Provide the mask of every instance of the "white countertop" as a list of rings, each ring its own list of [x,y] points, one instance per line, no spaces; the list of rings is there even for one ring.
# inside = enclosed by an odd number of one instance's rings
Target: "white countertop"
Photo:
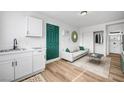
[[[0,55],[4,55],[13,54],[19,53],[32,52],[34,50],[32,49],[26,49],[24,50],[18,50],[6,52],[0,52]]]
[[[46,48],[36,49],[26,49],[25,47],[25,50],[21,49],[23,50],[18,50],[6,52],[0,52],[0,56],[3,55],[13,54],[20,53],[31,52],[39,50],[44,51],[42,50],[46,50]]]

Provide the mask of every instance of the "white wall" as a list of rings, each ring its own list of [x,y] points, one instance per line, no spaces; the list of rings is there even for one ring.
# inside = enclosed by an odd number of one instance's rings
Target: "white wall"
[[[13,39],[16,38],[17,38],[18,42],[20,47],[29,47],[33,46],[32,47],[44,45],[45,44],[41,44],[44,43],[44,36],[42,39],[40,38],[41,39],[37,38],[29,38],[25,37],[26,33],[26,15],[31,15],[33,14],[22,12],[0,12],[0,21],[1,19],[0,23],[1,25],[0,28],[0,49],[3,49],[12,48],[13,44]]]
[[[62,36],[62,32],[63,30],[67,30],[71,32],[72,31],[76,30],[77,32],[77,28],[73,27],[70,26],[57,21],[58,20],[55,20],[51,18],[45,16],[38,12],[0,12],[0,49],[3,49],[12,48],[13,44],[13,39],[16,38],[17,38],[20,47],[30,47],[28,48],[37,47],[46,47],[46,23],[55,24],[53,25],[58,25],[60,28],[60,51],[66,48],[67,47],[74,47],[79,45],[79,39],[77,43],[73,43],[70,38],[72,36],[66,36],[68,37]],[[43,19],[43,37],[41,38],[35,38],[25,37],[26,29],[26,16],[33,16],[38,17],[42,19]],[[69,39],[66,38],[69,37]]]
[[[119,31],[119,30],[124,32],[124,23],[117,23],[119,24],[115,24],[107,26],[107,31],[110,32],[110,31],[113,32]]]
[[[82,35],[83,34],[82,40],[80,41],[83,41],[79,44],[82,45],[85,47],[90,49],[90,52],[93,52],[93,32],[98,31],[99,31],[103,30],[104,32],[104,39],[105,37],[105,33],[106,35],[105,29],[105,25],[95,25],[97,26],[92,26],[84,28],[81,28],[80,30]],[[103,42],[103,45],[97,46],[97,53],[101,53],[104,54],[105,53],[104,49],[105,51],[104,47],[105,49],[105,42]]]
[[[108,35],[107,28],[105,28],[109,25],[120,23],[124,22],[124,20],[117,20],[119,21],[114,21],[102,24],[92,26],[86,27],[81,27],[79,30],[81,35],[82,35],[80,39],[80,45],[84,45],[83,46],[90,49],[90,52],[93,52],[93,32],[98,31],[99,31],[103,30],[104,32],[104,41],[103,45],[99,45],[97,48],[97,52],[102,54],[106,55],[109,53],[108,50],[109,52],[108,47],[109,47],[108,40]]]

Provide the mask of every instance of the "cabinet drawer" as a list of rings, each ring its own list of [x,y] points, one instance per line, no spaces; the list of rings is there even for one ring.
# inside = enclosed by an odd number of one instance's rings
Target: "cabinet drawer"
[[[12,55],[7,54],[9,55],[1,55],[0,58],[0,63],[2,61],[14,59],[14,56]]]
[[[45,51],[40,50],[39,51],[35,51],[34,50],[33,55],[38,55],[45,54]]]
[[[21,53],[15,54],[13,55],[15,59],[18,58],[29,56],[32,56],[32,52],[24,52],[26,53]]]
[[[27,56],[32,56],[32,52],[25,52],[21,53],[18,53],[12,54],[0,55],[0,61],[10,60],[22,57]]]

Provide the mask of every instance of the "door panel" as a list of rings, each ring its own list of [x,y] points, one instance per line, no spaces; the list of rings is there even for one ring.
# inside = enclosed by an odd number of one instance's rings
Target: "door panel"
[[[42,20],[34,17],[29,17],[29,21],[28,19],[29,23],[28,23],[29,25],[28,32],[29,30],[28,35],[31,36],[42,36]]]
[[[38,70],[43,70],[45,67],[45,55],[40,53],[36,55],[33,55],[33,72],[40,71]]]
[[[42,57],[41,56],[43,55],[34,55],[33,58],[33,72],[37,71],[42,69]]]
[[[12,66],[12,62],[13,61],[10,60],[6,61],[0,62],[0,81],[7,81],[5,82],[9,81],[13,81],[14,79],[14,67]]]
[[[121,52],[121,45],[120,36],[118,35],[112,35],[114,36],[110,36],[110,53],[115,53],[120,54]]]
[[[47,43],[46,47],[47,45],[47,60],[52,59],[59,57],[59,27],[54,25],[48,24],[47,25],[47,38],[46,36]]]

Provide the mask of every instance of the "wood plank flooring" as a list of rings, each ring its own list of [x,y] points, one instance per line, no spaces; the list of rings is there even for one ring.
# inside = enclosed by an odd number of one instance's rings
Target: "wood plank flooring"
[[[85,70],[84,68],[83,70],[71,64],[64,60],[60,60],[46,65],[46,67],[45,71],[38,74],[34,76],[27,79],[23,80],[23,82],[119,82],[124,81],[124,75],[121,70],[120,63],[120,55],[115,54],[111,54],[107,57],[111,57],[111,64],[109,78],[107,78],[107,79]]]

